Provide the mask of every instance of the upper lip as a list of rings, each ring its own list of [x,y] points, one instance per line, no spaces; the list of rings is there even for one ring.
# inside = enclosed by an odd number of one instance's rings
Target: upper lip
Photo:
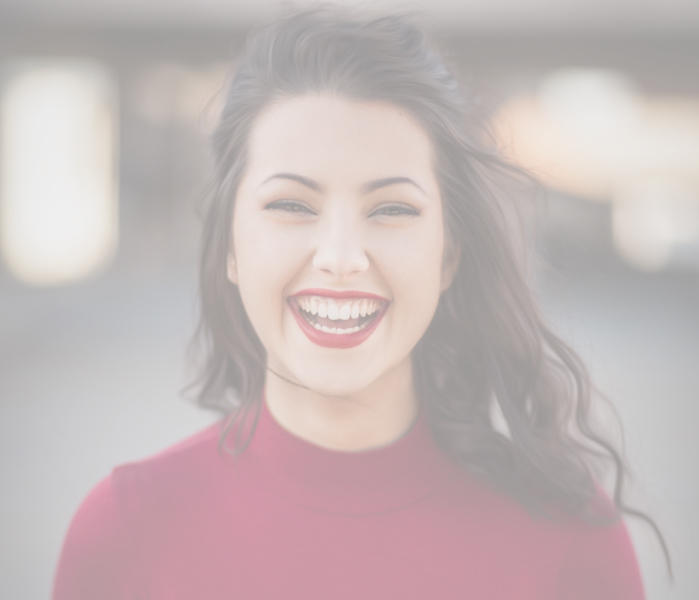
[[[311,288],[309,289],[305,289],[295,293],[290,297],[309,296],[321,296],[335,298],[369,298],[388,302],[388,299],[380,295],[369,292],[357,290],[335,290],[323,288]]]

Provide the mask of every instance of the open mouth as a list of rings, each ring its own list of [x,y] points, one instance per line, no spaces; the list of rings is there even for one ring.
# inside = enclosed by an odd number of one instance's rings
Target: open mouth
[[[298,296],[290,298],[293,306],[308,325],[319,331],[329,334],[342,335],[347,335],[359,332],[369,327],[384,311],[388,303],[386,301],[372,298],[351,298],[343,299],[312,295]]]

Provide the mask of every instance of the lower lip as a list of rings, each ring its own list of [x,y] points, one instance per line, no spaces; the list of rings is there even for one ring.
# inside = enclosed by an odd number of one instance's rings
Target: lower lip
[[[315,344],[325,347],[345,349],[357,346],[364,342],[375,330],[385,314],[386,309],[381,310],[380,314],[365,328],[356,332],[347,334],[334,334],[321,331],[316,329],[305,320],[299,313],[299,309],[291,302],[289,303],[293,314],[299,326],[308,339]]]

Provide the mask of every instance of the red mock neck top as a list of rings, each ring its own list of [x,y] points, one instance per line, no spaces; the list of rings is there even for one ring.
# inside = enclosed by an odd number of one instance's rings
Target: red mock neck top
[[[454,464],[436,447],[426,420],[421,417],[408,433],[391,445],[365,452],[338,452],[312,445],[281,428],[264,405],[252,441],[237,459],[219,449],[220,423],[149,459],[118,467],[87,496],[74,518],[66,538],[55,579],[54,600],[244,600],[248,599],[321,600],[455,599],[496,600],[642,600],[644,596],[636,559],[623,522],[608,526],[589,525],[573,517],[559,522],[530,516],[517,502],[485,485]]]

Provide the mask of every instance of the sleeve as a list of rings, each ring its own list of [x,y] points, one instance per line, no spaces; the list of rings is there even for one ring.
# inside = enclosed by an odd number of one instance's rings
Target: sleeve
[[[580,525],[565,557],[558,578],[556,600],[644,600],[645,596],[639,567],[631,541],[623,521],[620,520],[612,525]]]
[[[136,597],[131,590],[133,573],[128,542],[113,493],[113,475],[100,482],[88,495],[79,508],[70,525],[61,553],[54,582],[53,600],[130,600]]]

